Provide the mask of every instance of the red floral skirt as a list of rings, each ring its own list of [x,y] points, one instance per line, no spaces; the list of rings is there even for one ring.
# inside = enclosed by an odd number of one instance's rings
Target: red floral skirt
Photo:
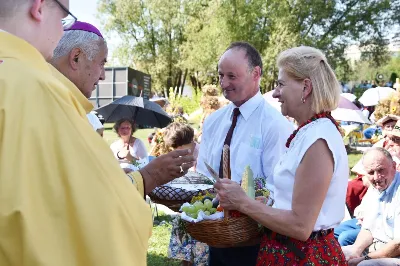
[[[315,234],[306,241],[301,241],[271,232],[264,235],[261,241],[260,249],[257,261],[257,266],[283,265],[286,266],[300,266],[323,265],[335,266],[340,265],[348,265],[341,248],[334,236],[332,229],[321,234]]]

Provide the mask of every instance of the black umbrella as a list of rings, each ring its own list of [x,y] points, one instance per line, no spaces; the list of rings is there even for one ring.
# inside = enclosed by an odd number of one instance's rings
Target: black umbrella
[[[122,118],[129,118],[134,120],[136,124],[149,126],[154,127],[163,128],[173,121],[164,110],[156,103],[146,100],[141,97],[136,97],[127,95],[109,104],[99,108],[96,111],[103,116],[106,122],[115,122]]]

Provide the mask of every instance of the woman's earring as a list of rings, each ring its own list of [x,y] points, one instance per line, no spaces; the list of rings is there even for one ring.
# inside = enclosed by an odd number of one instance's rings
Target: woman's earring
[[[301,98],[302,103],[305,103],[305,99],[303,94]],[[305,86],[303,89],[303,93],[306,89],[306,88]]]

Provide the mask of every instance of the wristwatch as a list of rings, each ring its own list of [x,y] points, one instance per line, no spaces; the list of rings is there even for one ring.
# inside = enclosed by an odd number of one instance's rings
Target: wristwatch
[[[373,259],[367,255],[365,255],[364,258],[364,260],[368,260]]]

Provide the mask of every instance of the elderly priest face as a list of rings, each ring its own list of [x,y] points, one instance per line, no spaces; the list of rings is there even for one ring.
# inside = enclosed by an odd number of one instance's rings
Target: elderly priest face
[[[108,50],[107,43],[98,29],[92,25],[88,23],[77,21],[74,25],[64,32],[64,34],[54,52],[54,56],[51,62],[57,69],[76,85],[85,97],[90,98],[92,93],[99,81],[105,79],[105,73],[104,66],[107,61]]]

